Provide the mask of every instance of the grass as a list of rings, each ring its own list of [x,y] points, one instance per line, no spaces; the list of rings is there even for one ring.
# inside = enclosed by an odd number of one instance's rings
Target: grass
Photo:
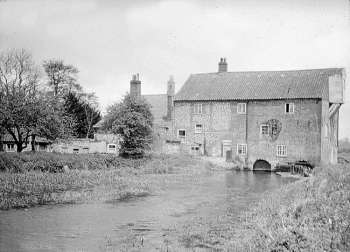
[[[239,217],[229,214],[217,217],[215,221],[199,223],[198,225],[189,225],[182,236],[182,242],[190,248],[202,246],[212,250],[235,251],[269,251],[273,252],[282,251],[350,251],[350,166],[342,165],[320,168],[315,168],[313,177],[294,182],[264,196],[261,201]]]
[[[109,168],[126,167],[130,167],[137,168],[150,159],[150,156],[140,159],[125,159],[112,154],[82,154],[78,155],[74,154],[49,153],[45,152],[39,152],[33,153],[29,152],[19,153],[0,153],[0,171],[4,171],[18,173],[30,171],[55,172],[64,172],[65,168],[76,170],[92,170],[97,169],[97,170]]]
[[[22,208],[45,204],[76,203],[95,201],[100,201],[113,202],[123,200],[127,200],[134,197],[141,197],[146,196],[159,189],[160,185],[168,183],[173,179],[164,175],[180,173],[182,177],[188,172],[193,172],[193,166],[198,165],[198,161],[189,156],[169,155],[156,155],[139,160],[127,159],[116,157],[97,155],[69,155],[48,153],[48,157],[41,153],[30,157],[30,154],[7,156],[3,154],[2,159],[11,159],[5,162],[22,162],[22,166],[29,162],[31,167],[37,167],[32,163],[39,163],[43,160],[55,159],[53,162],[57,164],[76,164],[65,172],[54,169],[16,169],[4,169],[0,174],[0,209],[5,210],[13,208]],[[159,179],[159,174],[163,174],[162,179]],[[85,165],[90,162],[95,165]],[[49,162],[44,161],[46,166]]]

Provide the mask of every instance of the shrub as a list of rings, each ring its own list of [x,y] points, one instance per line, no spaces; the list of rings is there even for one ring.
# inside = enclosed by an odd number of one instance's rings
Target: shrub
[[[136,99],[127,94],[121,103],[115,104],[108,108],[104,129],[120,135],[123,139],[121,143],[120,156],[139,158],[144,156],[152,141],[152,127],[153,117],[150,109],[150,105],[143,99]]]

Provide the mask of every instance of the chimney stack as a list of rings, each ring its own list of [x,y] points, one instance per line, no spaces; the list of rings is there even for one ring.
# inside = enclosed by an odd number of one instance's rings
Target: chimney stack
[[[171,121],[173,108],[173,103],[175,92],[175,83],[173,77],[174,76],[170,76],[170,78],[167,84],[167,119]]]
[[[132,76],[132,80],[130,82],[130,95],[132,98],[139,99],[141,96],[141,81],[139,79],[139,74],[135,74]]]
[[[221,72],[227,72],[227,65],[226,58],[220,58],[219,66],[218,70],[219,74]]]

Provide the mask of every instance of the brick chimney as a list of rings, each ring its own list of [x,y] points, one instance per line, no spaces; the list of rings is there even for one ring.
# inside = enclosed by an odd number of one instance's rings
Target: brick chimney
[[[172,119],[173,103],[175,92],[175,83],[173,77],[174,76],[170,76],[169,80],[167,84],[167,119],[170,120]]]
[[[136,99],[139,99],[141,96],[141,81],[139,79],[139,74],[136,74],[132,76],[132,80],[130,82],[130,96]]]
[[[227,65],[226,58],[220,58],[220,61],[218,65],[219,65],[218,72],[227,72]]]

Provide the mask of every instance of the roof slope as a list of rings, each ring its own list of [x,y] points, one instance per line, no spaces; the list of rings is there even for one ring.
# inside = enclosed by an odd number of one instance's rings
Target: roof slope
[[[191,75],[177,94],[174,101],[207,100],[253,100],[276,99],[311,98],[328,98],[328,77],[337,74],[342,74],[342,68],[329,68],[327,69],[295,70],[289,71],[270,71],[248,72],[231,72],[211,73],[195,74]]]
[[[163,121],[163,117],[167,115],[167,95],[165,94],[156,94],[154,95],[142,95],[142,96],[151,106],[151,111],[153,115],[155,124],[156,123],[159,123]]]

